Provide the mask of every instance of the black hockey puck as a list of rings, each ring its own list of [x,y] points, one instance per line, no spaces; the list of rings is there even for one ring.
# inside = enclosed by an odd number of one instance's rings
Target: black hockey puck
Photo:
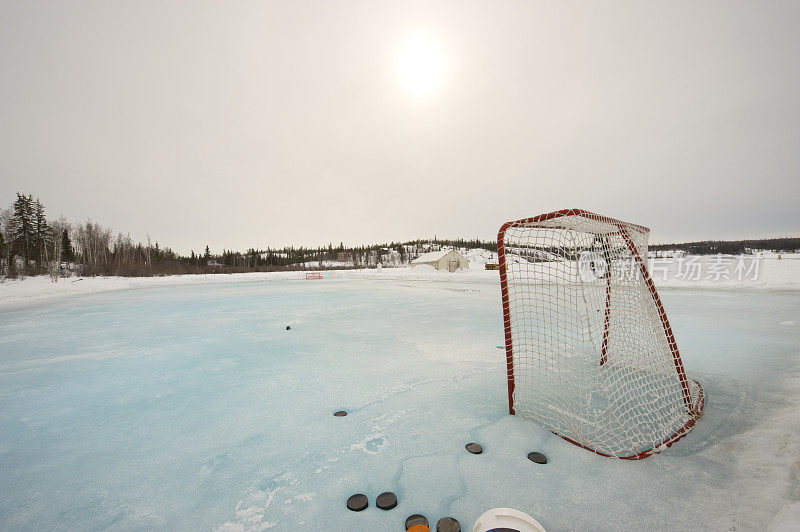
[[[291,327],[287,325],[286,328],[286,330],[290,330],[291,328]]]
[[[548,462],[547,457],[543,454],[539,452],[532,452],[527,455],[528,459],[538,464],[545,464]]]
[[[465,449],[469,452],[473,454],[480,454],[484,451],[481,445],[477,443],[468,443],[465,447]]]
[[[376,502],[377,507],[383,510],[389,510],[395,508],[397,505],[397,498],[395,494],[391,492],[384,492],[377,497]]]
[[[332,414],[336,417],[343,417],[347,415],[347,412],[343,410],[339,410],[341,411],[337,411]]]
[[[349,510],[358,512],[362,511],[368,507],[368,499],[366,495],[362,494],[355,494],[350,497],[347,501],[347,507]]]
[[[409,516],[406,520],[405,525],[406,531],[413,526],[418,525],[429,526],[428,519],[424,516],[420,514],[416,514]]]
[[[437,532],[461,532],[460,523],[455,519],[451,517],[445,517],[438,520],[436,528]]]

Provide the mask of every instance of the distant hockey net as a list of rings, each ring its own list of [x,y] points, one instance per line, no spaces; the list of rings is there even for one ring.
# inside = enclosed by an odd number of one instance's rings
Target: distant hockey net
[[[643,458],[661,450],[683,437],[703,414],[704,394],[700,384],[687,378],[670,326],[645,264],[649,229],[580,210],[563,210],[505,224],[497,235],[504,318],[510,412],[535,422],[572,443],[605,456],[629,459]]]

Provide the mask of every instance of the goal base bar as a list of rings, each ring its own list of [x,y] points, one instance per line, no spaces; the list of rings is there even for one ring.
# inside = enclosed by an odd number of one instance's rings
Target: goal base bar
[[[702,417],[705,404],[705,400],[704,391],[700,383],[694,380],[699,390],[699,397],[694,409],[694,416],[690,419],[679,429],[667,438],[660,444],[633,455],[625,456],[617,456],[602,452],[580,443],[568,437],[553,431],[552,433],[570,443],[601,456],[609,458],[613,458],[625,460],[640,460],[659,453],[665,449],[670,447],[689,433],[695,425]]]

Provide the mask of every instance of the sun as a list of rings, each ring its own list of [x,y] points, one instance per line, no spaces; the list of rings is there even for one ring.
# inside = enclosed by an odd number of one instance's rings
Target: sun
[[[440,46],[436,40],[426,35],[416,35],[407,39],[398,47],[395,57],[395,68],[398,81],[408,93],[419,98],[431,95],[439,89],[444,79],[445,62],[443,53]]]

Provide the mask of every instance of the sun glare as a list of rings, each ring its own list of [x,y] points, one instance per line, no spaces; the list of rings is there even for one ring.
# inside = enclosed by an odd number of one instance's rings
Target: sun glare
[[[395,67],[398,80],[403,87],[411,94],[418,97],[428,96],[436,92],[442,83],[444,75],[444,57],[440,47],[436,41],[426,36],[418,35],[403,42],[398,49],[395,59]]]

